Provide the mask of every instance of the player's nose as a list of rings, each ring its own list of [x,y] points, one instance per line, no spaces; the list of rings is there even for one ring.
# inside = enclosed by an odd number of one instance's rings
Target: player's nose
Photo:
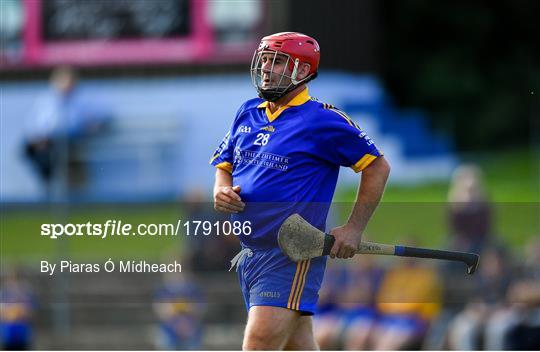
[[[271,64],[270,60],[267,61],[262,63],[262,69],[263,73],[270,73],[271,71],[272,64]]]

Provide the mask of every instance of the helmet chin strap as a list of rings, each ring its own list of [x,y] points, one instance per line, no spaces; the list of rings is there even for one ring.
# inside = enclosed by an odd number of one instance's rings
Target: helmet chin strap
[[[290,86],[283,90],[278,89],[280,88],[268,89],[263,89],[260,87],[257,88],[259,97],[266,100],[270,102],[274,102],[278,100],[296,88],[302,83],[306,83],[317,77],[317,72],[309,76],[299,80],[297,80],[298,70],[299,64],[300,62],[298,58],[295,58],[294,64],[290,79],[292,80]]]
[[[282,97],[284,96],[297,87],[297,85],[292,85],[283,91],[278,91],[270,89],[267,90],[261,89],[258,90],[259,96],[260,98],[265,99],[265,100],[270,102],[274,102],[278,100]]]
[[[296,80],[297,70],[297,66],[298,58],[295,63],[295,67],[293,71],[291,76],[291,80],[292,84],[285,90],[281,91],[274,89],[270,89],[266,90],[262,89],[263,88],[258,89],[259,97],[266,100],[270,102],[274,102],[278,100],[293,90],[298,87],[298,85],[302,83],[306,83],[316,78],[318,74],[317,72],[301,80]]]

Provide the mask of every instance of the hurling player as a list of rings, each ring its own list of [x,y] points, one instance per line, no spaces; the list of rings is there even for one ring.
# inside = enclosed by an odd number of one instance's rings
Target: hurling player
[[[228,132],[209,162],[216,167],[214,194],[215,210],[231,213],[233,221],[249,221],[254,225],[251,233],[240,236],[242,250],[234,259],[248,312],[248,320],[242,348],[249,350],[317,349],[312,330],[312,321],[325,268],[326,258],[322,257],[296,263],[288,259],[278,248],[277,235],[281,223],[291,214],[298,213],[319,229],[325,230],[327,213],[333,197],[340,167],[345,166],[362,173],[357,198],[347,223],[329,232],[336,238],[330,257],[351,258],[354,254],[363,232],[383,193],[390,167],[371,139],[345,113],[334,107],[311,98],[306,84],[317,77],[321,49],[316,40],[306,35],[292,32],[283,32],[264,37],[254,54],[251,66],[251,79],[260,97],[246,101],[240,108]]]

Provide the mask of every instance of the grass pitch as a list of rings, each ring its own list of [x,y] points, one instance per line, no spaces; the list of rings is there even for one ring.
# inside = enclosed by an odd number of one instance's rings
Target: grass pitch
[[[21,206],[16,208],[2,209],[0,228],[0,252],[2,262],[33,262],[53,258],[78,260],[115,259],[158,259],[166,253],[180,253],[184,238],[180,236],[112,237],[102,239],[98,237],[70,238],[55,240],[40,235],[41,224],[66,222],[75,223],[105,223],[108,219],[121,220],[125,223],[137,224],[144,223],[175,223],[184,217],[179,203],[140,205],[82,205],[51,209],[44,206]],[[540,177],[537,153],[514,152],[466,159],[478,162],[485,172],[488,193],[493,202],[494,218],[494,234],[497,239],[511,245],[517,253],[532,237],[540,235]],[[419,245],[433,247],[446,247],[449,239],[446,197],[448,189],[448,183],[436,183],[407,187],[389,186],[382,202],[367,229],[364,239],[384,243],[402,243],[408,238],[413,238]],[[335,196],[337,213],[330,217],[329,226],[333,222],[338,223],[345,220],[355,198],[356,187],[339,191]]]

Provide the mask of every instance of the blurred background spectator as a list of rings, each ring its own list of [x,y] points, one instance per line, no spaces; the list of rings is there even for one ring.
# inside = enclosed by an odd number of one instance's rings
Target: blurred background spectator
[[[331,264],[321,293],[320,312],[315,319],[315,330],[317,339],[322,349],[369,350],[396,350],[419,349],[431,323],[439,314],[442,303],[442,288],[436,270],[432,267],[421,264],[415,259],[407,258],[385,270],[370,256],[357,256],[347,265]]]
[[[532,255],[529,250],[525,250],[526,260],[521,268],[515,268],[514,264],[508,260],[501,249],[489,248],[483,252],[479,292],[477,298],[468,303],[463,312],[459,313],[450,327],[449,334],[449,343],[451,348],[461,350],[465,349],[512,350],[524,350],[537,349],[540,344],[539,334],[540,330],[540,281],[538,277],[538,270],[537,253]],[[539,250],[538,239],[533,239],[527,249]]]
[[[34,348],[33,341],[33,327],[32,320],[36,303],[33,293],[28,283],[20,277],[15,269],[12,268],[5,271],[1,281],[0,292],[0,340],[3,350],[28,350]]]
[[[450,326],[449,333],[449,344],[451,348],[459,350],[468,349],[475,350],[484,348],[484,329],[488,321],[503,308],[503,305],[512,276],[512,263],[503,249],[495,247],[488,247],[481,254],[482,264],[479,268],[479,276],[474,296],[467,304],[464,310],[456,316]]]
[[[108,121],[111,117],[111,113],[98,103],[85,97],[77,87],[78,75],[72,67],[62,66],[53,70],[50,80],[50,90],[38,99],[27,121],[28,130],[24,146],[26,155],[36,169],[46,188],[50,188],[54,177],[67,175],[65,187],[71,188],[84,184],[85,178],[84,166],[77,158],[77,148],[85,139],[103,131]]]
[[[203,331],[202,320],[204,313],[204,298],[200,290],[190,277],[189,271],[183,268],[182,273],[167,273],[164,277],[163,285],[156,292],[153,306],[158,322],[158,332],[156,335],[156,348],[164,350],[192,350],[200,348]]]
[[[319,309],[315,317],[315,333],[316,339],[322,349],[330,349],[343,348],[349,350],[360,350],[369,348],[368,337],[377,318],[377,313],[375,305],[375,297],[383,275],[383,269],[377,265],[373,258],[366,256],[357,256],[349,261],[339,261],[330,265],[327,270],[324,284],[320,293]]]
[[[451,238],[452,245],[456,250],[463,251],[481,252],[485,244],[490,241],[490,237],[492,230],[492,213],[485,189],[482,172],[478,166],[474,165],[461,165],[453,173],[448,197]]]
[[[412,258],[407,258],[396,265],[388,271],[384,278],[377,296],[377,307],[381,314],[381,318],[377,324],[372,337],[372,348],[376,350],[394,350],[419,349],[430,324],[440,312],[442,301],[441,293],[442,287],[435,269]]]

